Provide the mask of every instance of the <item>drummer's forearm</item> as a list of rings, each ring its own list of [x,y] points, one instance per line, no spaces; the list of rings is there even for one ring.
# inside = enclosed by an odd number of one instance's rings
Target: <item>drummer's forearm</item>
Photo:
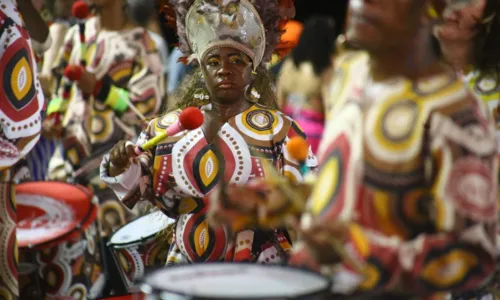
[[[33,39],[40,43],[44,43],[49,37],[49,29],[47,24],[40,15],[34,6],[31,0],[17,0],[19,10],[22,16],[27,29],[32,39]]]
[[[138,190],[140,193],[140,186],[144,180],[142,179],[144,175],[140,163],[133,163],[126,171],[121,174],[117,176],[111,176],[109,169],[110,167],[109,154],[104,156],[100,168],[100,177],[103,182],[110,188],[114,191],[119,200],[123,202],[128,208],[132,208],[135,203],[131,204],[131,200],[126,200],[131,197],[136,198],[143,195],[137,194]]]

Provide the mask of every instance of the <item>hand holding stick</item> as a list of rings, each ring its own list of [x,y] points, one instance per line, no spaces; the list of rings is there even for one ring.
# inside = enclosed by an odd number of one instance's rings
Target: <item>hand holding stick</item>
[[[195,107],[189,107],[182,111],[175,123],[170,126],[163,132],[141,145],[135,145],[130,142],[122,141],[115,145],[110,152],[110,161],[109,174],[111,177],[115,177],[121,174],[129,167],[132,160],[143,153],[153,148],[167,137],[172,136],[184,130],[193,130],[198,128],[204,123],[204,117],[201,111]]]

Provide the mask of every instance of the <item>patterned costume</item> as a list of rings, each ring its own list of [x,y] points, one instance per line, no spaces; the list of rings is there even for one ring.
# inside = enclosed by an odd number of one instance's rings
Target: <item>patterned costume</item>
[[[120,31],[100,31],[99,18],[93,17],[86,21],[85,30],[88,70],[93,73],[102,86],[96,95],[84,96],[75,84],[70,84],[65,77],[60,80],[56,98],[49,105],[49,112],[64,112],[63,125],[65,129],[62,139],[63,147],[62,160],[70,165],[77,182],[90,186],[100,201],[100,218],[105,236],[122,225],[132,216],[116,199],[112,191],[99,180],[99,165],[103,155],[118,141],[124,139],[135,139],[146,124],[142,118],[154,116],[158,112],[164,93],[162,64],[154,43],[145,29],[138,27],[133,29]],[[78,24],[68,31],[55,70],[59,72],[68,64],[75,65],[80,64],[80,44]],[[62,99],[67,88],[70,92],[69,101]],[[133,104],[136,110],[130,108]]]
[[[290,245],[283,231],[246,230],[238,233],[234,240],[225,229],[215,230],[208,226],[205,220],[208,197],[224,175],[224,181],[236,184],[244,184],[253,179],[266,176],[261,161],[265,160],[269,161],[285,174],[297,181],[301,179],[299,165],[288,156],[284,145],[289,138],[303,133],[291,119],[277,111],[254,105],[245,111],[229,119],[218,132],[218,142],[207,143],[201,128],[190,132],[186,131],[166,139],[157,145],[153,155],[145,155],[140,158],[141,164],[134,165],[125,173],[113,179],[107,176],[108,161],[104,160],[102,167],[102,176],[127,206],[131,207],[144,196],[138,183],[141,176],[151,174],[152,186],[150,198],[165,214],[176,219],[175,239],[167,263],[221,261],[257,261],[261,263],[277,263],[285,260],[281,249],[288,250]],[[180,111],[175,111],[151,122],[150,126],[141,136],[138,143],[142,143],[164,131],[177,120]],[[308,164],[312,167],[316,165],[315,159],[312,153]],[[221,175],[221,163],[225,163],[225,173]],[[220,152],[214,147],[214,143],[220,143]]]
[[[37,77],[37,68],[29,34],[24,26],[22,18],[18,11],[16,2],[12,0],[1,0],[0,5],[0,41],[3,46],[0,51],[0,62],[2,89],[0,100],[0,201],[1,207],[0,212],[0,299],[15,299],[18,295],[17,270],[16,223],[15,195],[13,191],[12,176],[13,170],[9,169],[28,153],[38,140],[41,127],[42,111],[44,104],[43,92]]]
[[[397,291],[411,295],[437,295],[438,291],[455,290],[467,290],[484,285],[494,272],[496,255],[495,241],[498,171],[493,123],[482,103],[474,98],[460,79],[452,73],[443,73],[424,80],[410,81],[404,78],[392,78],[389,84],[377,85],[375,90],[364,90],[368,76],[368,54],[349,51],[338,59],[332,96],[333,102],[319,155],[320,169],[316,186],[310,200],[310,213],[313,217],[331,221],[345,221],[351,224],[346,248],[354,258],[363,263],[361,272],[355,272],[351,265],[344,263],[332,270],[335,291],[339,293],[360,293],[380,290]],[[293,261],[298,264],[313,264],[306,249],[299,245]]]
[[[486,76],[476,71],[467,73],[464,77],[474,95],[481,99],[488,109],[495,124],[495,132],[497,144],[497,150],[500,150],[500,86],[497,81],[493,76]],[[500,273],[498,261],[498,256],[500,253],[499,237],[500,233],[497,228],[497,254],[496,273],[487,286],[474,291],[461,294],[456,294],[453,299],[460,300],[470,299],[474,297],[477,299],[487,299],[500,291]]]

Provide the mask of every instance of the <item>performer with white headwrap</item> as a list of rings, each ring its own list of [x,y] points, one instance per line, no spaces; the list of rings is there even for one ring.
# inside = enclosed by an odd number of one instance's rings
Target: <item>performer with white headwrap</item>
[[[207,202],[219,184],[248,184],[256,178],[268,176],[262,164],[270,163],[283,174],[295,181],[301,180],[298,163],[290,158],[284,146],[290,137],[303,134],[295,122],[275,109],[276,101],[271,80],[264,64],[269,61],[281,34],[278,26],[280,19],[278,1],[272,0],[239,1],[185,0],[175,2],[180,47],[193,63],[199,66],[177,96],[176,109],[152,121],[139,140],[141,144],[163,132],[178,119],[180,111],[190,106],[202,107],[205,121],[201,128],[191,131],[184,131],[161,141],[152,151],[140,156],[138,161],[130,164],[133,148],[124,142],[118,143],[101,165],[101,176],[127,205],[134,206],[138,200],[150,200],[168,215],[177,219],[174,243],[167,263],[223,261],[244,261],[264,263],[283,263],[287,258],[286,252],[290,247],[286,231],[274,228],[267,230],[253,230],[251,226],[237,230],[234,235],[226,228],[210,228],[206,222]],[[308,165],[313,168],[316,164],[315,158],[311,155]]]

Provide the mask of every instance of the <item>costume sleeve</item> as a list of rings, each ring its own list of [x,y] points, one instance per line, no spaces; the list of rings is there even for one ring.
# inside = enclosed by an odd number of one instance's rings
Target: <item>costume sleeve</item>
[[[108,154],[104,157],[100,167],[100,177],[115,193],[119,199],[126,206],[131,210],[136,205],[138,201],[142,200],[148,196],[147,193],[150,182],[150,171],[154,157],[151,151],[147,151],[139,156],[136,163],[132,163],[130,167],[123,173],[115,177],[109,177],[109,169],[110,163]],[[153,137],[154,137],[153,120],[148,126],[148,128],[141,133],[136,144],[141,145]]]
[[[158,51],[154,43],[146,32],[141,42],[139,42],[139,52],[134,63],[133,74],[128,82],[127,86],[123,88],[117,86],[110,77],[105,75],[99,82],[94,94],[96,99],[111,107],[115,112],[121,115],[126,114],[137,117],[141,119],[155,116],[158,112],[165,93],[164,88],[163,69],[161,59]],[[132,120],[137,118],[123,118],[123,120]]]
[[[408,241],[388,237],[353,224],[346,248],[353,256],[365,265],[361,272],[353,271],[352,265],[344,264],[334,271],[334,281],[339,283],[337,288],[346,288],[345,281],[350,281],[357,292],[378,290],[403,291],[418,294],[433,293],[441,291],[464,291],[481,287],[490,279],[495,270],[496,256],[497,194],[498,170],[494,129],[478,101],[471,100],[470,106],[452,117],[439,112],[432,113],[428,123],[428,145],[423,147],[428,150],[427,165],[429,184],[428,192],[431,215],[435,228],[433,232],[423,233]]]
[[[77,31],[77,27],[73,25],[66,33],[62,45],[59,49],[58,53],[55,60],[52,65],[52,74],[54,77],[54,88],[55,92],[48,104],[47,109],[46,115],[49,116],[54,113],[64,113],[67,108],[67,101],[63,101],[63,95],[64,85],[71,83],[67,79],[63,77],[63,73],[64,69],[69,63],[70,59],[74,46],[74,38]]]

